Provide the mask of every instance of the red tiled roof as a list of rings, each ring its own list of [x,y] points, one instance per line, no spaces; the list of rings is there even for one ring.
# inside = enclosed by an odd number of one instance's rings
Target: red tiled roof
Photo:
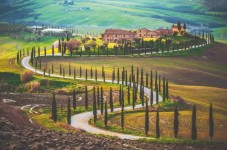
[[[106,29],[104,34],[115,34],[119,35],[120,33],[120,35],[122,34],[125,35],[129,35],[134,33],[129,31],[118,29]]]

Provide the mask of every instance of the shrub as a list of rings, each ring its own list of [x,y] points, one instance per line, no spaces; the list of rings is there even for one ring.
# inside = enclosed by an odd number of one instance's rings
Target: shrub
[[[40,82],[36,81],[35,82],[31,82],[29,86],[30,92],[38,92],[40,89]]]
[[[33,80],[33,72],[31,71],[24,71],[20,76],[21,81],[24,82],[28,82],[32,80]]]

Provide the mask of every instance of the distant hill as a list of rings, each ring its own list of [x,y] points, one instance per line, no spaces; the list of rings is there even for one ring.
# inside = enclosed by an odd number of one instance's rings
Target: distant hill
[[[205,0],[204,5],[208,7],[210,11],[225,12],[227,12],[227,0]]]

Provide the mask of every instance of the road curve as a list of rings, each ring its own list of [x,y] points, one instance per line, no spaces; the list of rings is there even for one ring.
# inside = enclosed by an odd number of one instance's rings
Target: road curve
[[[147,138],[148,137],[137,136],[126,134],[119,133],[113,132],[106,130],[102,130],[104,129],[97,128],[89,124],[89,120],[93,118],[93,111],[89,111],[91,112],[86,112],[75,115],[71,117],[71,126],[85,131],[94,134],[100,134],[109,136],[113,136],[123,139],[135,140],[143,138]],[[29,64],[30,56],[26,56],[28,57],[24,57],[21,62],[21,65],[25,68],[36,73],[37,74],[43,75],[43,72],[35,69]],[[145,96],[150,97],[150,89],[144,87],[144,90]],[[62,78],[62,76],[54,74],[50,74],[51,77],[55,77]],[[123,109],[125,110],[132,110],[132,106],[128,106]],[[122,109],[120,108],[114,108],[114,112],[120,111]],[[142,104],[138,104],[140,105],[136,105],[135,108],[139,108],[143,107]],[[75,78],[78,80],[86,80],[83,78]],[[159,101],[162,101],[162,98],[159,94]],[[97,112],[98,115],[102,113],[101,112],[99,109]],[[154,100],[156,96],[156,95],[155,91],[154,93],[153,91]],[[63,77],[69,79],[73,79],[73,77]],[[112,83],[112,81],[110,80],[106,80],[106,82]],[[88,80],[92,81],[96,81],[93,79],[88,79]],[[102,82],[104,80],[98,79],[98,81]],[[108,112],[110,112],[110,109],[108,109]],[[140,88],[140,85],[137,87]],[[117,82],[116,80],[115,83]]]

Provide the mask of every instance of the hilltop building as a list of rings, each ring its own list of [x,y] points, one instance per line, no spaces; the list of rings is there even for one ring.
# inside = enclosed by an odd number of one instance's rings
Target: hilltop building
[[[131,40],[129,41],[134,41],[136,37],[136,32],[132,31],[123,30],[119,29],[106,29],[104,33],[103,35],[102,33],[102,40],[106,42],[113,42],[122,41],[126,41]]]
[[[174,25],[173,23],[172,28],[172,32],[174,33],[178,33],[176,34],[180,33],[185,32],[184,26],[181,26],[181,30],[178,29],[178,25]]]

